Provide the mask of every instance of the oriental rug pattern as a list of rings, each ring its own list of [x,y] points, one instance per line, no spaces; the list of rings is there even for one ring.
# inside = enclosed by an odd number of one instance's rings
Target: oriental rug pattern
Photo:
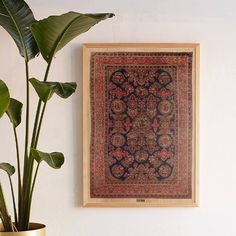
[[[130,198],[191,199],[192,195],[192,67],[192,52],[175,52],[171,53],[161,52],[92,52],[90,62],[90,99],[91,121],[90,156],[90,198]]]

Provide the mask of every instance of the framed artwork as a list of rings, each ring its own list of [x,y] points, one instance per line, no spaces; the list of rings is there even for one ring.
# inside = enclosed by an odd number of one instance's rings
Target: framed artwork
[[[85,44],[83,50],[83,185],[83,205],[87,207],[193,207],[198,205],[198,88],[199,66],[199,44]]]

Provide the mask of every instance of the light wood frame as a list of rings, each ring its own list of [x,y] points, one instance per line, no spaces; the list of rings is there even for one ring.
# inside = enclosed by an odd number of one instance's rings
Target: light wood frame
[[[199,200],[198,194],[199,186],[199,178],[198,174],[199,170],[198,154],[199,120],[199,71],[200,49],[200,45],[195,43],[191,44],[145,44],[132,44],[84,44],[83,47],[83,206],[86,207],[197,207]],[[193,95],[193,125],[192,148],[193,152],[192,167],[192,199],[142,199],[142,201],[137,201],[137,199],[125,198],[110,199],[104,198],[103,199],[97,198],[90,198],[90,175],[89,155],[90,143],[89,145],[90,133],[89,94],[90,66],[90,53],[94,51],[109,52],[129,51],[134,52],[164,52],[168,51],[175,52],[193,52],[193,71],[192,75],[193,89],[192,93]]]

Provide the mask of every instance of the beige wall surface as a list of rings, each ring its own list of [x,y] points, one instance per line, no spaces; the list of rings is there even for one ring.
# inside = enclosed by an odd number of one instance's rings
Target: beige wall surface
[[[99,24],[86,34],[75,40],[65,49],[58,53],[52,67],[50,81],[75,81],[79,84],[77,94],[65,101],[55,97],[50,102],[48,106],[39,147],[43,151],[60,151],[65,154],[66,162],[61,170],[51,170],[45,164],[41,166],[34,197],[32,220],[47,224],[48,236],[146,236],[197,236],[202,235],[227,236],[236,235],[235,220],[236,200],[236,162],[235,153],[236,111],[236,35],[235,31],[236,19],[236,2],[232,0],[148,0],[144,1],[136,0],[41,0],[28,0],[38,20],[52,14],[59,14],[72,10],[80,12],[114,12],[116,17]],[[122,208],[118,209],[106,208],[82,208],[82,96],[81,92],[82,84],[82,43],[197,43],[201,43],[200,107],[200,208],[150,208],[135,209]],[[17,49],[4,30],[0,28],[0,77],[9,85],[12,96],[22,101],[26,99],[21,95],[24,88],[24,62],[18,55]],[[14,163],[15,150],[12,130],[7,118],[0,119],[0,162],[5,161]],[[40,57],[30,63],[31,68],[30,75],[42,80],[46,64]],[[32,100],[31,107],[34,112],[37,97],[31,89]],[[7,187],[7,178],[0,172],[0,177],[5,187]],[[19,132],[23,132],[23,124],[19,127]],[[31,126],[34,116],[32,111],[31,120]],[[10,197],[10,192],[6,190],[6,195]]]

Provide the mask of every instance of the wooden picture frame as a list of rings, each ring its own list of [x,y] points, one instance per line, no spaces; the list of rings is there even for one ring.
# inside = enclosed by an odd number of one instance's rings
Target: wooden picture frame
[[[198,106],[199,80],[199,44],[84,44],[83,49],[83,206],[88,207],[198,207]]]

